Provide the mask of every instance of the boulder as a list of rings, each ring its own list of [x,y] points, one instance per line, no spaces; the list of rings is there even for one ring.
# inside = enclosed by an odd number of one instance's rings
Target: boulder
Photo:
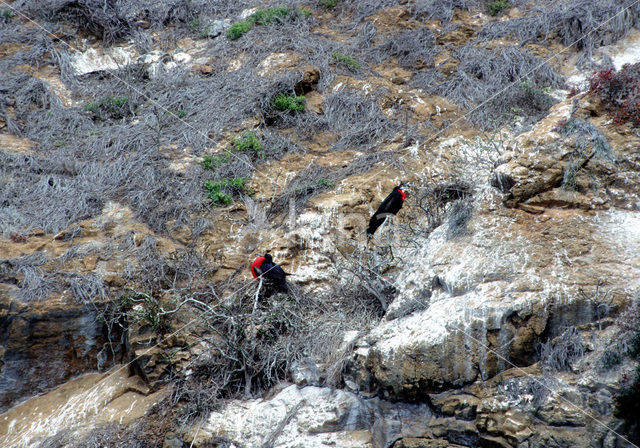
[[[394,400],[428,401],[430,394],[488,379],[511,367],[533,365],[538,359],[536,349],[541,342],[562,332],[564,328],[589,323],[600,317],[595,310],[599,299],[595,292],[599,285],[607,289],[613,311],[629,301],[629,293],[640,286],[640,261],[635,255],[640,249],[640,227],[640,213],[612,211],[587,214],[576,211],[564,214],[534,216],[518,210],[499,209],[491,213],[486,212],[493,206],[485,203],[478,205],[464,235],[453,238],[448,236],[446,223],[431,234],[414,254],[405,254],[405,261],[410,268],[400,273],[396,281],[398,295],[387,311],[391,316],[359,341],[348,370],[349,376],[364,389]]]

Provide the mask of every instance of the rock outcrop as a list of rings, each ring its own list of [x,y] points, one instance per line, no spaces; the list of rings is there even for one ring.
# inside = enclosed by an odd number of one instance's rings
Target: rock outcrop
[[[166,389],[152,394],[148,387],[137,377],[130,375],[128,369],[120,366],[106,373],[81,375],[53,391],[23,402],[5,413],[0,421],[0,443],[4,446],[38,446],[49,443],[56,446],[66,446],[80,439],[86,434],[104,425],[114,424],[127,425],[144,415],[153,405],[161,401],[167,394]]]
[[[633,229],[640,228],[640,217],[634,212],[604,211],[587,215],[573,211],[550,212],[541,217],[514,210],[494,210],[490,215],[476,209],[468,224],[469,233],[452,240],[446,238],[446,225],[434,231],[410,263],[413,268],[400,274],[397,284],[402,290],[388,310],[392,318],[375,329],[361,342],[354,357],[361,383],[397,399],[424,399],[426,394],[454,386],[462,386],[478,379],[489,379],[512,365],[527,366],[535,362],[538,343],[562,333],[563,327],[584,325],[596,320],[600,297],[594,293],[598,285],[608,291],[607,301],[613,311],[627,304],[640,279],[640,265],[633,255],[640,247],[640,235]]]
[[[638,174],[637,165],[626,164],[613,174],[613,159],[633,160],[629,145],[615,146],[597,160],[585,156],[579,164],[590,180],[601,188],[570,191],[562,183],[568,159],[578,157],[575,146],[597,152],[598,139],[575,143],[582,135],[565,140],[544,127],[551,117],[536,127],[545,142],[539,147],[535,131],[518,138],[531,145],[518,153],[506,152],[496,171],[511,180],[504,189],[477,185],[472,207],[461,221],[459,211],[450,208],[446,221],[426,238],[416,234],[418,250],[402,254],[406,267],[396,278],[398,294],[386,313],[386,320],[358,342],[348,369],[349,377],[363,389],[389,399],[431,403],[439,417],[437,434],[451,442],[474,446],[597,446],[628,442],[618,432],[625,424],[613,416],[612,385],[621,378],[621,369],[609,374],[594,368],[613,333],[602,332],[629,303],[640,286],[640,214],[637,210],[637,186],[612,181],[617,176],[633,180]],[[572,328],[578,328],[586,340],[596,341],[585,350],[590,354],[566,374],[551,373],[539,349]],[[623,187],[625,194],[612,194],[611,189]],[[610,205],[619,204],[617,196],[628,199],[618,208]],[[556,199],[545,201],[541,197],[553,194]],[[538,427],[541,421],[550,428]],[[591,433],[598,441],[588,439]]]
[[[107,337],[103,330],[103,323],[99,321],[95,307],[88,304],[84,305],[70,306],[65,303],[46,303],[30,306],[0,294],[0,339],[4,342],[0,356],[0,362],[2,374],[0,378],[0,410],[4,411],[19,400],[44,392],[81,374],[107,368],[113,361],[113,353],[108,352]]]
[[[434,418],[428,405],[395,404],[375,398],[364,398],[347,391],[312,386],[302,387],[290,385],[268,399],[230,402],[222,412],[214,412],[198,433],[187,439],[194,446],[206,446],[206,442],[214,438],[224,438],[236,444],[247,446],[272,446],[317,448],[330,446],[353,447],[384,447],[393,445],[396,440],[411,437],[428,437],[427,424]]]

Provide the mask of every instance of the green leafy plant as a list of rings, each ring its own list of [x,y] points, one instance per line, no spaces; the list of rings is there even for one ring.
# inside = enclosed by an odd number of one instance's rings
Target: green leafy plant
[[[160,309],[158,301],[149,296],[142,299],[142,305],[138,307],[134,306],[130,314],[134,321],[136,321],[143,325],[149,325],[153,330],[158,329],[161,325],[161,320]]]
[[[202,24],[202,22],[200,18],[195,18],[189,22],[189,26],[193,29],[192,30],[196,31],[200,30],[200,28]]]
[[[129,322],[135,323],[141,326],[148,326],[155,331],[164,332],[168,330],[169,321],[166,318],[169,313],[164,310],[159,301],[152,293],[148,293],[136,291],[131,291],[121,296],[113,302],[111,307],[102,314],[101,319],[108,324],[113,320],[119,320],[122,315],[126,315]]]
[[[237,22],[231,25],[227,31],[227,37],[232,40],[238,39],[240,37],[250,31],[253,26],[253,22],[249,20],[245,20],[243,21]]]
[[[279,21],[291,13],[293,11],[289,7],[283,6],[278,7],[268,8],[260,10],[251,15],[249,18],[254,23],[258,25],[269,25],[275,22]]]
[[[222,206],[231,204],[233,200],[230,194],[217,191],[210,191],[208,196],[214,205],[218,206]]]
[[[273,98],[272,103],[273,107],[278,110],[283,111],[301,111],[305,110],[306,104],[306,100],[304,96],[299,96],[282,94],[278,94]]]
[[[0,18],[1,18],[6,22],[8,22],[14,15],[12,11],[8,9],[0,9]]]
[[[201,163],[203,168],[212,170],[217,168],[230,162],[230,156],[231,158],[230,152],[227,152],[223,154],[218,154],[211,156],[204,156]]]
[[[100,107],[100,103],[98,102],[91,102],[83,106],[83,110],[92,112],[96,112],[98,111]]]
[[[324,187],[331,187],[335,186],[335,182],[327,178],[320,178],[317,182],[318,185]]]
[[[550,108],[553,104],[553,100],[549,93],[549,89],[546,87],[539,88],[532,82],[524,80],[520,83],[519,87],[520,105],[526,106],[524,110],[520,108],[521,109],[514,114],[519,115],[524,113],[532,107],[537,110],[544,110]]]
[[[350,56],[342,54],[343,53],[333,52],[331,55],[332,58],[336,60],[336,61],[344,64],[351,69],[356,70],[360,68],[360,65],[357,60]]]
[[[83,108],[84,110],[92,113],[98,117],[101,118],[107,117],[115,119],[123,118],[127,112],[125,107],[129,100],[126,96],[117,97],[107,96],[98,101],[87,103]]]
[[[519,88],[526,93],[531,94],[548,93],[543,89],[538,89],[530,82],[526,80],[525,80],[520,83]]]
[[[173,109],[175,110],[169,110],[170,113],[178,118],[182,119],[183,118],[186,116],[186,111],[182,110],[177,110]]]
[[[338,2],[337,0],[320,0],[320,4],[326,9],[332,9],[336,7]]]
[[[105,97],[105,102],[109,107],[114,108],[119,108],[123,106],[128,101],[128,97]]]
[[[512,6],[511,5],[507,0],[495,0],[497,1],[492,1],[487,4],[488,11],[491,16],[495,16],[496,15],[505,9],[506,9]]]
[[[296,193],[301,194],[308,194],[319,190],[324,187],[331,187],[335,186],[335,182],[329,178],[322,177],[316,180],[299,186],[295,188]]]
[[[235,191],[240,191],[238,192],[244,191],[249,192],[247,185],[249,179],[245,177],[240,177],[242,178],[223,179],[222,186],[226,188],[229,188]]]
[[[233,178],[230,179],[226,178],[216,181],[209,181],[205,182],[204,186],[208,193],[208,196],[214,205],[219,206],[227,205],[233,203],[232,194],[238,192],[244,192],[250,194],[254,193],[247,186],[249,179],[245,177]]]
[[[260,157],[264,157],[264,152],[262,151],[263,145],[262,141],[258,137],[253,131],[246,131],[237,137],[233,141],[233,146],[237,151],[242,152],[246,152],[251,151],[255,153]]]
[[[263,146],[262,142],[255,132],[251,131],[245,131],[240,135],[233,139],[231,149],[226,150],[224,153],[204,156],[201,164],[204,169],[214,170],[219,167],[229,163],[233,154],[233,153],[244,152],[254,153],[258,158],[264,158],[266,154],[262,150]]]
[[[298,7],[292,8],[285,6],[278,6],[257,11],[244,20],[234,23],[227,31],[227,37],[232,40],[237,39],[251,30],[254,25],[266,26],[283,21],[284,18],[296,14],[303,16],[307,16],[311,14],[311,11],[307,9]]]

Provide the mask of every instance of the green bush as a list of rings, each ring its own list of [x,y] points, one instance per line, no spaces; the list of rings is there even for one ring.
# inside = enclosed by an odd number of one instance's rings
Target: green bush
[[[212,170],[228,163],[229,163],[231,155],[228,151],[227,153],[222,154],[218,155],[208,156],[208,155],[203,157],[203,161],[201,163],[203,168]]]
[[[232,203],[232,198],[229,194],[221,192],[210,192],[208,196],[213,203],[213,204],[217,206],[221,206],[228,205]]]
[[[294,9],[286,6],[278,6],[257,11],[244,20],[234,23],[227,31],[227,37],[232,40],[237,39],[251,30],[254,25],[266,26],[283,21],[284,18],[296,14],[307,16],[311,14],[311,11],[303,8],[298,7]]]
[[[214,205],[219,206],[227,205],[233,202],[232,194],[242,192],[250,194],[254,193],[247,186],[249,179],[245,177],[233,178],[229,179],[227,178],[217,181],[209,181],[205,182],[204,186],[208,193],[208,196]]]
[[[493,16],[497,15],[499,13],[505,9],[509,8],[511,6],[509,2],[506,0],[495,0],[497,1],[492,1],[487,4],[489,14]]]
[[[200,18],[195,18],[189,22],[189,26],[195,31],[199,31],[201,26],[202,26],[202,22]]]
[[[321,0],[320,3],[324,8],[328,9],[332,9],[336,7],[338,2],[337,0]]]
[[[542,88],[537,88],[530,82],[525,80],[520,83],[519,88],[524,92],[530,95],[548,95],[550,91],[550,89],[546,87]]]
[[[280,6],[257,11],[247,19],[258,25],[263,25],[263,26],[272,24],[272,23],[280,21],[288,15],[294,11],[288,7],[284,6]]]
[[[246,131],[232,140],[232,148],[221,154],[208,155],[204,156],[201,164],[204,169],[214,170],[219,167],[229,163],[234,153],[241,152],[250,152],[254,154],[259,158],[264,158],[266,154],[262,151],[263,143],[254,131]]]
[[[182,110],[169,110],[169,114],[170,113],[174,116],[181,119],[185,117],[186,115],[186,111]]]
[[[273,107],[278,110],[283,111],[301,111],[305,110],[306,104],[305,105],[306,100],[304,96],[287,95],[283,94],[278,94],[273,98],[272,103]]]
[[[253,27],[253,22],[249,20],[244,20],[246,21],[237,22],[231,25],[227,32],[227,37],[232,40],[237,39],[248,32]]]
[[[233,140],[233,145],[237,152],[246,152],[251,151],[256,153],[260,157],[264,157],[264,152],[260,151],[263,147],[262,141],[258,137],[253,131],[245,131],[241,136],[237,137]]]
[[[333,58],[338,62],[344,63],[346,65],[351,69],[356,70],[360,68],[360,65],[357,60],[352,57],[337,52],[333,52],[331,55],[332,59]]]
[[[128,97],[106,97],[104,100],[108,107],[113,108],[119,108],[123,106],[128,101]]]
[[[100,103],[98,102],[91,102],[83,106],[83,110],[91,112],[98,112],[98,111],[100,107]]]
[[[98,101],[87,103],[83,108],[84,110],[92,113],[100,118],[104,118],[107,117],[115,119],[123,118],[127,112],[125,108],[128,102],[128,98],[124,96],[118,97],[107,96]]]
[[[295,192],[299,194],[310,194],[319,191],[324,187],[331,187],[335,186],[335,182],[329,178],[322,177],[312,182],[303,184],[295,188]]]
[[[324,187],[331,187],[335,186],[335,182],[330,180],[331,179],[324,178],[320,178],[317,182],[318,185]]]

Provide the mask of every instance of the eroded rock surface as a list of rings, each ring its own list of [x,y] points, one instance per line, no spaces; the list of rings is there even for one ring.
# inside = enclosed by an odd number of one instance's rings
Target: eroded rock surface
[[[205,446],[206,441],[216,437],[223,437],[239,445],[250,446],[308,447],[315,448],[334,446],[349,447],[384,447],[403,437],[423,436],[427,431],[427,425],[433,418],[431,411],[427,405],[394,404],[375,398],[364,399],[355,394],[341,390],[311,386],[301,387],[290,385],[269,399],[231,402],[222,412],[212,414],[195,437],[194,446]]]
[[[72,307],[64,303],[28,306],[0,294],[0,336],[5,343],[2,348],[0,359],[2,376],[0,378],[0,411],[4,411],[19,400],[48,390],[80,374],[107,367],[114,358],[105,345],[107,338],[103,331],[103,324],[98,321],[95,307],[88,305],[79,305]]]
[[[387,392],[394,397],[418,398],[423,394],[447,387],[468,384],[478,378],[487,379],[507,368],[506,361],[519,365],[530,365],[535,360],[535,348],[542,338],[558,334],[563,326],[587,324],[595,319],[595,306],[578,294],[579,289],[592,292],[600,281],[607,285],[614,303],[621,307],[638,285],[640,266],[633,254],[640,249],[640,236],[635,229],[640,227],[640,217],[637,213],[620,211],[600,212],[589,215],[573,212],[557,212],[541,218],[523,212],[503,210],[484,216],[476,209],[476,215],[468,224],[469,234],[453,240],[446,239],[446,228],[437,229],[424,244],[411,269],[402,273],[399,279],[404,288],[387,313],[390,320],[377,328],[368,336],[357,351],[356,359],[373,375],[364,382]],[[487,348],[496,350],[497,354],[487,352]],[[421,309],[403,317],[416,308]],[[618,238],[625,234],[624,242]]]
[[[37,446],[43,441],[58,433],[72,432],[65,436],[71,441],[78,438],[98,426],[110,423],[127,424],[141,417],[152,406],[166,396],[167,390],[151,393],[146,385],[137,376],[130,376],[127,366],[119,366],[104,374],[87,374],[68,382],[63,386],[51,392],[31,399],[15,407],[0,416],[0,441],[3,446],[22,447]]]

